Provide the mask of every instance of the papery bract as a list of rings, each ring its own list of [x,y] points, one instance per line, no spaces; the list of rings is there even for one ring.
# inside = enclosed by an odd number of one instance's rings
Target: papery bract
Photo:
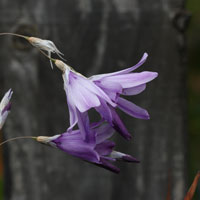
[[[35,47],[41,50],[47,51],[48,52],[48,56],[51,58],[51,53],[55,53],[62,59],[63,59],[61,55],[65,55],[64,54],[60,52],[53,42],[49,40],[46,40],[34,37],[27,37],[27,40]],[[51,60],[50,61],[51,65],[51,66],[53,70],[53,65]]]

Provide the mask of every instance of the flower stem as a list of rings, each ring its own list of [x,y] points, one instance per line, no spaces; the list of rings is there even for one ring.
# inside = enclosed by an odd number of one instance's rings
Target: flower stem
[[[29,38],[30,37],[26,36],[14,33],[0,33],[0,37],[2,35],[10,35],[20,37],[25,39],[28,40]]]
[[[35,139],[36,141],[37,137],[29,136],[19,136],[21,137],[17,137],[9,139],[1,143],[0,142],[0,146],[1,146],[6,143],[12,141],[20,139]]]
[[[40,52],[46,57],[50,60],[54,62],[57,60],[50,57],[45,53],[41,50],[39,49]]]

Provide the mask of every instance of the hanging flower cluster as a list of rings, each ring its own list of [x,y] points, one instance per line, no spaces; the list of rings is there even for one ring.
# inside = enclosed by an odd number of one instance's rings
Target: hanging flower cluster
[[[118,108],[133,117],[143,119],[149,119],[149,115],[147,111],[122,97],[140,94],[146,88],[146,84],[154,79],[159,75],[155,72],[146,71],[140,72],[132,72],[143,64],[146,60],[148,55],[145,53],[139,62],[135,66],[119,71],[105,74],[95,75],[88,78],[77,72],[71,67],[62,61],[60,60],[51,58],[51,53],[56,53],[60,58],[62,54],[57,48],[53,42],[48,40],[43,40],[39,38],[23,36],[14,34],[14,35],[25,38],[27,40],[49,58],[53,69],[52,61],[62,72],[62,76],[64,83],[64,88],[67,100],[70,119],[70,126],[65,133],[49,137],[46,136],[30,137],[35,139],[39,142],[55,147],[73,156],[79,157],[84,160],[117,173],[121,170],[112,163],[118,160],[129,162],[139,162],[138,160],[130,155],[123,153],[114,150],[115,145],[114,141],[109,140],[115,131],[122,135],[125,139],[129,140],[131,139],[131,135],[115,110]],[[13,92],[9,90],[4,97],[0,106],[1,115],[0,122],[4,123],[10,108],[10,104],[9,102]],[[88,111],[93,108],[99,113],[101,119],[99,122],[91,123],[89,118]],[[74,130],[75,125],[78,125],[79,130]],[[47,55],[42,51],[45,51],[49,54]],[[0,35],[4,35],[8,33],[2,33]]]

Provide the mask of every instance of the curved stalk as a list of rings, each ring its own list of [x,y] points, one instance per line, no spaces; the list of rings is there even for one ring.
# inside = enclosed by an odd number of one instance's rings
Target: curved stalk
[[[10,33],[4,32],[6,33],[0,33],[0,37],[2,35],[10,35],[20,37],[25,39],[28,40],[29,38],[30,37],[26,36],[14,33]]]
[[[21,137],[17,137],[9,139],[1,143],[0,142],[0,146],[1,146],[6,143],[12,141],[20,139],[35,139],[36,141],[37,137],[29,136],[19,136]]]

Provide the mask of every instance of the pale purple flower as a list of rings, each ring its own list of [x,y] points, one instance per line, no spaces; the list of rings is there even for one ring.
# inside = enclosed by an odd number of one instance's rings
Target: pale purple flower
[[[133,117],[144,119],[149,119],[149,115],[147,111],[140,107],[127,100],[120,97],[120,95],[135,95],[140,93],[146,88],[146,83],[156,78],[158,74],[156,72],[152,72],[146,71],[138,73],[129,73],[134,70],[143,64],[147,58],[147,54],[145,53],[141,60],[134,66],[117,72],[105,74],[97,75],[87,78],[80,74],[74,71],[71,67],[59,60],[54,61],[56,66],[63,71],[64,88],[67,96],[68,105],[70,114],[70,126],[68,130],[70,132],[77,123],[80,130],[83,135],[83,140],[87,139],[89,131],[89,121],[87,113],[91,108],[95,108],[99,113],[104,120],[105,120],[123,136],[127,139],[131,139],[131,136],[118,115],[115,109],[117,107]]]
[[[113,130],[110,125],[106,124],[101,125],[97,124],[93,124],[90,128],[91,131],[87,142],[83,140],[80,130],[75,130],[70,132],[66,132],[60,135],[56,135],[52,137],[40,136],[37,139],[37,141],[44,143],[57,148],[73,156],[78,157],[84,160],[117,173],[121,170],[112,164],[119,159],[120,160],[128,162],[140,162],[132,156],[113,150],[115,146],[115,143],[107,139],[113,135]]]
[[[8,91],[7,91],[0,103],[0,128],[1,130],[3,126],[10,111],[11,107],[10,99],[11,99],[13,92],[11,89]]]
[[[68,128],[68,132],[72,131],[73,127],[78,123],[79,128],[82,134],[83,140],[87,141],[89,136],[88,136],[90,131],[89,124],[89,120],[87,111],[93,108],[99,107],[101,105],[101,101],[105,102],[109,105],[113,107],[117,106],[116,105],[105,92],[94,83],[93,82],[82,75],[76,72],[66,64],[59,60],[56,60],[55,64],[58,67],[63,71],[64,88],[67,96],[68,105],[70,116],[70,127]]]

